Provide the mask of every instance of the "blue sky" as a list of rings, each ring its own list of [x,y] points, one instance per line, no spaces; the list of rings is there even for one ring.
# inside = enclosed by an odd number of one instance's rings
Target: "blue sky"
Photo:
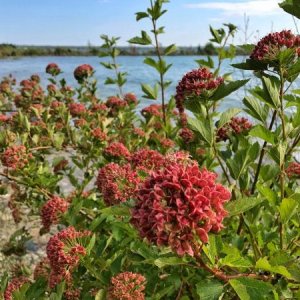
[[[99,35],[121,36],[120,45],[127,45],[127,40],[138,34],[141,29],[149,29],[149,21],[145,20],[136,23],[134,13],[145,9],[149,3],[149,0],[0,0],[0,43],[8,43],[34,45],[87,45],[89,41],[94,46],[101,44]],[[249,41],[253,42],[271,31],[278,31],[284,29],[291,29],[295,32],[295,27],[292,17],[282,11],[278,6],[278,0],[172,0],[166,6],[169,10],[167,14],[162,17],[161,24],[166,26],[166,34],[160,37],[163,45],[174,43],[178,45],[203,45],[209,40],[209,24],[218,28],[223,23],[230,22],[239,26],[240,32],[235,38],[234,42],[238,44],[244,41],[244,30],[245,26],[244,17],[245,12],[250,21],[248,31]]]

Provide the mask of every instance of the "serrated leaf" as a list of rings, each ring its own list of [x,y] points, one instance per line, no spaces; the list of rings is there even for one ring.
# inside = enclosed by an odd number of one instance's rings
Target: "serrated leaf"
[[[248,59],[247,58],[246,62],[235,64],[230,65],[236,68],[244,70],[252,70],[257,71],[262,70],[266,70],[268,66],[267,64],[254,60]]]
[[[173,44],[169,46],[164,49],[164,55],[169,55],[175,52],[176,52],[177,48],[175,44]]]
[[[201,300],[215,300],[219,299],[220,295],[222,294],[223,288],[223,284],[220,282],[214,280],[206,281],[203,280],[203,281],[198,282],[196,285],[196,292],[198,296],[199,296]]]
[[[274,133],[269,130],[265,127],[259,124],[259,125],[254,126],[249,132],[249,135],[255,137],[259,138],[273,145],[275,144],[275,137]]]
[[[200,66],[205,66],[212,69],[213,67],[214,69],[214,62],[210,56],[207,56],[207,60],[201,59],[195,60],[198,64]]]
[[[143,91],[145,95],[143,95],[143,98],[145,98],[153,100],[157,100],[158,96],[158,88],[157,84],[152,88],[150,85],[146,84],[141,84],[142,91]]]
[[[245,85],[250,79],[245,79],[247,80],[239,80],[231,82],[227,84],[224,83],[219,86],[214,93],[209,99],[215,101],[222,99],[239,89],[241,87]]]
[[[132,44],[147,45],[151,45],[152,43],[151,37],[144,31],[141,32],[141,37],[137,37],[139,36],[133,38],[128,41],[128,42]]]
[[[264,123],[266,121],[268,114],[268,112],[269,110],[265,108],[265,106],[257,99],[256,98],[247,96],[243,100],[243,104],[248,108],[244,110],[246,111],[246,112],[256,119]]]
[[[268,103],[274,108],[278,108],[280,106],[280,102],[279,93],[278,87],[275,81],[272,77],[267,77],[263,76],[262,78],[263,88],[267,97],[265,100]]]
[[[213,134],[213,130],[211,125],[210,120],[206,119],[205,120],[201,120],[190,118],[188,118],[188,123],[191,127],[194,130],[200,134],[203,140],[207,142],[207,144],[211,146],[213,142],[214,137]]]
[[[231,254],[228,254],[224,259],[223,257],[220,261],[220,264],[224,266],[227,266],[235,268],[248,268],[252,267],[252,264],[250,260],[235,254],[235,253]]]
[[[171,266],[183,264],[183,260],[177,257],[162,257],[154,260],[154,266],[155,264],[158,268],[162,268],[166,266]]]
[[[283,275],[284,276],[287,278],[291,279],[292,277],[285,266],[277,266],[279,265],[272,266],[265,256],[264,258],[260,258],[256,263],[255,267],[256,269],[260,269],[271,272]]]
[[[263,300],[270,299],[270,294],[272,291],[272,285],[268,283],[250,278],[243,277],[241,278],[229,280],[229,282],[232,287],[235,291],[241,300]]]
[[[222,113],[220,117],[220,119],[218,123],[218,129],[222,127],[226,124],[236,115],[241,112],[241,109],[239,108],[229,108],[229,109]]]
[[[285,0],[285,1],[279,4],[279,5],[283,10],[292,15],[300,19],[300,4],[298,0]]]
[[[242,198],[237,200],[231,201],[225,204],[225,208],[228,212],[230,217],[233,216],[238,215],[247,211],[251,209],[264,202],[265,200],[262,198],[254,197],[251,197],[247,198]]]
[[[284,198],[281,203],[279,209],[280,214],[281,218],[281,221],[285,224],[290,220],[297,211],[298,206],[298,202],[295,200],[291,198]]]

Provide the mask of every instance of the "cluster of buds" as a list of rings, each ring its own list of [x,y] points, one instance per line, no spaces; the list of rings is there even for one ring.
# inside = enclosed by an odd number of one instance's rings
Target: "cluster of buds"
[[[124,95],[124,101],[126,101],[128,105],[132,105],[135,106],[139,103],[138,102],[136,95],[132,93],[128,93]]]
[[[300,163],[296,162],[291,162],[293,163],[290,163],[288,167],[286,169],[286,173],[289,178],[300,178]]]
[[[112,159],[129,159],[131,155],[130,152],[124,144],[120,142],[111,142],[104,150],[104,154],[107,158]]]
[[[97,181],[97,185],[100,192],[102,193],[105,203],[109,206],[115,205],[128,200],[133,197],[136,187],[139,183],[139,179],[137,176],[136,172],[132,171],[130,164],[128,164],[121,166],[115,163],[109,163],[100,169],[98,174]]]
[[[81,257],[86,256],[86,248],[82,245],[86,243],[82,242],[91,235],[91,232],[87,231],[80,232],[76,231],[74,227],[69,227],[58,233],[49,239],[46,249],[47,256],[49,260],[51,270],[49,278],[49,284],[50,288],[54,288],[57,284],[64,280],[69,283],[72,279],[72,272],[78,265]]]
[[[96,103],[92,104],[91,109],[90,107],[91,112],[106,112],[108,108],[104,103]]]
[[[1,158],[2,164],[6,167],[13,169],[13,170],[20,169],[24,168],[32,157],[32,154],[27,152],[26,146],[22,145],[14,145],[9,147],[2,153]]]
[[[59,218],[61,214],[65,213],[68,209],[69,207],[69,203],[64,199],[57,196],[53,196],[52,198],[45,203],[41,209],[41,218],[43,226],[46,231],[49,231],[52,224],[56,224],[59,222]]]
[[[179,135],[182,139],[184,142],[184,143],[188,144],[192,142],[193,141],[195,137],[193,131],[186,127],[185,127],[180,130]]]
[[[154,104],[152,104],[142,109],[141,114],[147,119],[151,118],[153,116],[161,118],[163,116],[162,109],[162,105]]]
[[[50,262],[48,258],[46,257],[45,257],[40,261],[38,262],[34,269],[33,273],[33,277],[36,281],[39,278],[44,278],[48,280],[50,272]]]
[[[189,98],[202,96],[206,96],[224,82],[224,79],[221,77],[215,78],[213,73],[212,73],[206,68],[200,68],[191,71],[185,75],[178,84],[176,88],[176,93],[175,98],[176,102],[176,106],[179,111],[179,113],[183,113],[184,109],[183,103],[186,98]]]
[[[132,133],[137,136],[140,137],[145,137],[146,134],[144,130],[140,128],[136,127],[134,127]]]
[[[5,290],[4,295],[4,300],[13,300],[13,293],[21,288],[24,284],[29,282],[30,281],[26,278],[22,276],[23,277],[17,277],[11,280],[8,284]]]
[[[60,74],[61,72],[61,71],[58,65],[54,63],[51,63],[47,65],[46,69],[46,73],[52,75],[52,76],[56,76]]]
[[[110,108],[110,112],[113,114],[117,112],[121,109],[127,106],[129,104],[124,100],[122,100],[122,99],[118,97],[112,96],[107,99],[106,104],[107,107]]]
[[[139,186],[137,193],[137,202],[132,212],[132,217],[131,222],[139,232],[140,236],[159,246],[163,245],[171,247],[174,252],[181,256],[185,254],[194,256],[195,241],[198,239],[204,243],[208,243],[208,232],[219,232],[223,227],[222,222],[227,213],[223,207],[224,203],[230,199],[231,193],[225,187],[215,182],[217,175],[204,169],[200,170],[196,161],[184,159],[168,164],[164,168],[157,171],[153,171],[145,182]]]
[[[84,64],[79,66],[74,70],[74,76],[76,80],[80,83],[81,83],[86,79],[93,75],[94,71],[92,67],[88,64]]]
[[[165,160],[164,156],[160,153],[158,151],[145,148],[141,148],[143,149],[138,150],[133,153],[131,157],[131,161],[133,168],[143,172],[148,173],[153,170],[157,170],[161,168],[164,164]]]
[[[76,117],[81,116],[86,112],[86,108],[84,104],[80,103],[70,103],[68,106],[70,112],[73,117]]]
[[[102,131],[102,129],[98,127],[99,128],[96,128],[92,129],[91,134],[96,140],[104,141],[108,138],[107,137],[106,133]]]
[[[300,35],[295,36],[290,30],[284,30],[280,32],[271,33],[261,39],[255,47],[253,51],[250,56],[250,58],[255,60],[262,61],[269,61],[278,60],[278,56],[282,50],[289,49],[294,49],[296,57],[300,56]]]
[[[111,282],[110,287],[108,293],[108,300],[144,300],[145,298],[144,292],[145,288],[146,281],[145,277],[140,274],[129,272],[123,272],[111,278]]]
[[[242,118],[237,117],[233,117],[230,122],[226,124],[218,130],[217,135],[217,140],[220,141],[226,141],[229,137],[230,134],[234,134],[237,135],[241,134],[246,133],[252,128],[252,124],[247,118],[241,117]]]

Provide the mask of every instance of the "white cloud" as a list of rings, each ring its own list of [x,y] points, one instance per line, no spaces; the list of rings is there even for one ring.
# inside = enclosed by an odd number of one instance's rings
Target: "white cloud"
[[[228,2],[209,2],[190,4],[186,4],[185,7],[193,9],[213,9],[222,11],[225,16],[242,16],[246,13],[249,16],[258,16],[273,15],[282,12],[278,5],[278,0],[252,0],[248,1],[241,2],[243,1],[235,2],[232,1]]]

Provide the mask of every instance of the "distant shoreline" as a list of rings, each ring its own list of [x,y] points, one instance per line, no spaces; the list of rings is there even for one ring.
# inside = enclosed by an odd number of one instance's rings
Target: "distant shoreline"
[[[32,57],[55,56],[61,57],[68,56],[98,56],[100,51],[100,47],[86,46],[19,46],[11,44],[0,44],[0,58],[27,57]],[[204,46],[193,47],[183,46],[179,46],[172,56],[213,56],[218,55],[218,50],[213,44],[209,43]],[[117,47],[120,52],[120,56],[155,56],[156,52],[154,48],[144,47],[125,46],[123,47]],[[236,55],[248,55],[244,51],[238,50]]]

